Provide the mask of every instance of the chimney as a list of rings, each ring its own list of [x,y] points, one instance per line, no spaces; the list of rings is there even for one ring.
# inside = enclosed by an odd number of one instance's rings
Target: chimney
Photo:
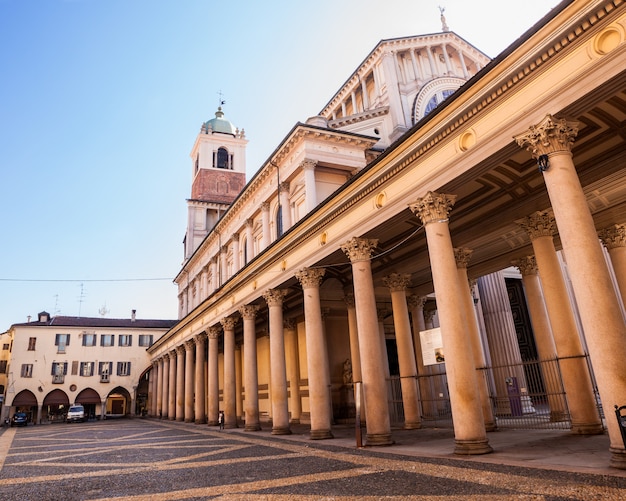
[[[136,310],[134,309],[132,310],[131,311],[131,322],[135,322],[136,318]]]

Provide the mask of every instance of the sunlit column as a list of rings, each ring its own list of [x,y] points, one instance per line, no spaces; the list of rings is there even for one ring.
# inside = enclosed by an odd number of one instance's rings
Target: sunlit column
[[[618,285],[623,306],[626,307],[626,224],[616,224],[599,232],[601,240],[608,252]]]
[[[162,358],[163,362],[162,366],[163,374],[162,397],[161,418],[168,419],[169,397],[170,374],[169,365],[170,359],[169,354],[165,354]]]
[[[246,219],[246,223],[245,227],[246,233],[246,263],[253,259],[254,255],[254,235],[253,231],[254,225],[254,220],[251,218]]]
[[[558,228],[583,326],[598,388],[605,411],[610,411],[616,402],[621,402],[626,394],[626,379],[623,375],[623,368],[626,357],[626,325],[622,317],[619,301],[615,292],[586,198],[581,186],[572,157],[571,146],[578,131],[576,122],[572,122],[547,115],[542,122],[515,138],[519,146],[527,148],[535,158],[541,159],[544,179]],[[606,419],[610,439],[611,465],[618,468],[626,469],[626,452],[617,419]]]
[[[234,233],[232,236],[232,243],[233,265],[233,274],[237,273],[240,268],[240,243],[239,239],[240,237],[239,233]]]
[[[352,370],[353,382],[362,382],[362,376],[359,350],[358,329],[354,293],[350,292],[345,294],[344,299],[347,308],[350,345],[350,349]]]
[[[196,357],[195,358],[195,403],[194,410],[195,414],[194,421],[197,424],[202,424],[206,423],[205,402],[206,393],[205,386],[205,355],[207,334],[203,332],[194,337],[196,347],[195,348]]]
[[[421,428],[421,424],[417,386],[417,372],[407,304],[406,289],[410,284],[410,274],[401,274],[393,273],[383,278],[383,282],[390,290],[392,302],[393,316],[399,366],[401,388],[405,421],[404,425],[405,429],[416,429]]]
[[[274,289],[266,291],[263,295],[269,309],[270,355],[271,406],[272,410],[272,434],[276,435],[291,434],[289,422],[288,401],[284,337],[283,316],[282,307],[284,298],[287,294],[287,290]]]
[[[262,227],[262,248],[265,249],[270,245],[271,241],[270,216],[270,206],[269,202],[261,202]]]
[[[168,420],[176,420],[176,393],[177,383],[176,376],[177,368],[176,351],[172,349],[168,354],[170,362],[169,363],[169,382],[168,405]]]
[[[163,360],[161,356],[157,361],[157,385],[156,402],[157,400],[156,417],[160,418],[162,413],[163,384]]]
[[[481,404],[477,398],[478,388],[476,373],[472,350],[467,349],[467,321],[463,305],[463,291],[458,279],[458,273],[449,228],[449,214],[456,197],[451,195],[428,192],[425,197],[419,199],[409,207],[421,220],[425,228],[433,282],[446,361],[446,368],[454,426],[456,446],[454,452],[458,454],[484,454],[492,451],[487,438]]]
[[[332,407],[330,399],[330,375],[328,371],[329,365],[323,326],[319,289],[325,273],[325,269],[302,269],[295,274],[301,285],[303,290],[307,359],[309,390],[309,400],[311,420],[310,438],[315,439],[324,439],[333,437],[331,430],[332,418],[330,414]]]
[[[224,428],[237,428],[236,403],[235,346],[235,334],[234,330],[237,319],[236,317],[225,317],[221,322],[224,333],[224,359],[223,363],[224,375],[223,394]]]
[[[287,231],[292,225],[290,205],[289,194],[290,186],[289,182],[280,182],[280,197],[281,211],[283,231]]]
[[[244,384],[245,394],[244,407],[245,431],[257,431],[261,429],[259,415],[258,381],[257,354],[257,346],[255,324],[255,319],[260,306],[257,305],[246,305],[238,309],[243,321],[244,369]]]
[[[219,402],[219,384],[218,343],[221,330],[220,326],[214,325],[209,328],[208,337],[208,407],[208,425],[213,426],[218,424]]]
[[[177,359],[176,366],[176,408],[175,417],[176,421],[184,421],[185,391],[185,348],[183,344],[176,347],[176,355]]]
[[[242,389],[242,347],[240,343],[235,343],[235,394],[236,410],[237,422],[239,423],[242,418],[243,420],[243,412]]]
[[[563,384],[567,397],[571,418],[571,431],[577,434],[596,434],[604,432],[602,423],[597,411],[596,402],[591,379],[584,356],[584,350],[578,330],[553,240],[553,236],[556,232],[556,224],[549,211],[539,211],[519,221],[519,226],[525,230],[530,238],[533,248],[555,345]]]
[[[287,376],[289,383],[289,398],[290,420],[291,425],[300,423],[302,411],[300,388],[300,377],[299,348],[297,326],[295,319],[289,318],[284,320],[285,340],[285,347],[287,359]]]
[[[152,369],[150,375],[151,401],[150,399],[150,415],[153,417],[158,417],[157,392],[158,394],[158,360],[152,362]]]
[[[304,172],[305,190],[305,207],[307,213],[311,212],[317,205],[317,192],[316,187],[315,168],[318,162],[310,160],[304,160],[301,165]],[[345,115],[345,109],[344,111],[344,117]]]
[[[184,342],[185,352],[185,391],[184,414],[184,422],[194,422],[194,374],[195,370],[194,355],[195,342],[191,339]]]
[[[368,445],[388,445],[392,443],[389,411],[387,399],[387,389],[385,375],[385,365],[380,348],[381,344],[370,259],[378,241],[369,239],[353,238],[340,246],[351,261],[353,281],[361,366],[364,393],[366,424],[366,441]]]

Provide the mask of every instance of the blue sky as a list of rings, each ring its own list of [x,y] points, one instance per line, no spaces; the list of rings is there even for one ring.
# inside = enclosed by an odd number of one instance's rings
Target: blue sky
[[[186,222],[186,198],[190,195],[191,167],[189,153],[202,122],[213,117],[222,91],[226,117],[247,133],[247,179],[255,173],[294,124],[318,113],[380,39],[442,31],[438,6],[444,6],[448,27],[493,58],[546,14],[557,1],[533,0],[503,3],[499,0],[318,0],[307,2],[288,0],[249,1],[167,0],[0,0],[0,186],[0,332],[42,311],[64,315],[99,316],[103,307],[110,318],[126,318],[134,308],[139,318],[177,318],[177,292],[172,280],[182,264],[182,243]]]

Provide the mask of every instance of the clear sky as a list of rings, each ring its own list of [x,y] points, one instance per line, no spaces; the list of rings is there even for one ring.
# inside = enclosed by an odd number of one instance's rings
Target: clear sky
[[[448,28],[493,58],[556,6],[557,0],[506,2],[499,0],[265,0],[0,0],[0,332],[44,310],[53,314],[128,318],[134,308],[139,318],[177,318],[177,291],[172,282],[182,263],[182,242],[186,225],[186,198],[190,196],[191,164],[189,153],[202,122],[212,118],[223,92],[225,117],[247,132],[247,176],[249,180],[296,122],[317,114],[381,39],[442,31],[438,5],[444,7]]]

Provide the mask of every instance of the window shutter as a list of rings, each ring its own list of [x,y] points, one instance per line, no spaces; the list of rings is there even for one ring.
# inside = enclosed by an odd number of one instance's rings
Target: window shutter
[[[52,364],[51,375],[55,376],[55,370],[56,362],[53,362]]]

